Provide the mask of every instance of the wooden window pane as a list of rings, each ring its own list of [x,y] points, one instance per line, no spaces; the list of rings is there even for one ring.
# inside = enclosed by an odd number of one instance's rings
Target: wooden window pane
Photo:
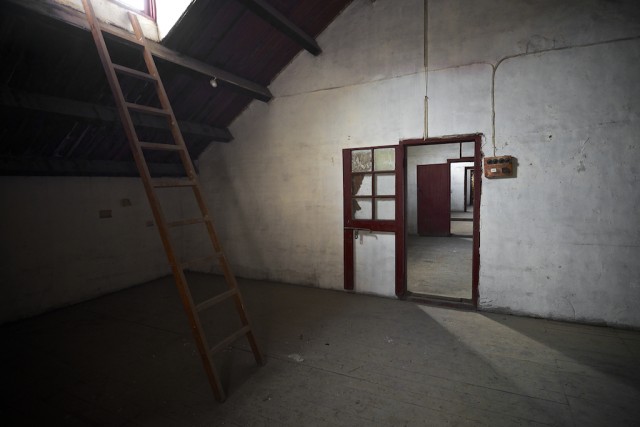
[[[352,172],[368,172],[372,171],[372,153],[370,149],[364,150],[356,150],[352,151]]]
[[[373,209],[372,199],[368,198],[360,198],[356,199],[352,199],[353,203],[353,218],[355,219],[368,220],[372,219],[372,207]]]
[[[371,174],[367,174],[365,175],[356,175],[352,177],[352,196],[372,196],[372,179],[373,179]]]
[[[379,149],[374,149],[374,163],[375,171],[393,171],[395,168],[395,148],[381,148]]]
[[[376,199],[375,203],[376,213],[376,220],[395,220],[395,199]]]
[[[376,188],[376,196],[384,196],[395,195],[395,185],[396,183],[394,174],[377,174],[375,178]]]

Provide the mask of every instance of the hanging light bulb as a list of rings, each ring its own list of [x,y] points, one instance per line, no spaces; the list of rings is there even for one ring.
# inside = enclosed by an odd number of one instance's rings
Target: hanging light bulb
[[[215,77],[214,77],[210,80],[210,84],[213,88],[217,88],[218,84],[217,82],[217,78]]]

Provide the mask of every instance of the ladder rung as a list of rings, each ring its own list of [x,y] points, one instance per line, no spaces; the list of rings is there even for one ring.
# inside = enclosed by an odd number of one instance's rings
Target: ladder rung
[[[152,185],[157,188],[178,187],[187,187],[196,185],[195,181],[188,180],[184,179],[180,180],[161,180],[155,179],[157,180],[152,180]]]
[[[130,68],[117,64],[113,64],[114,69],[119,72],[130,76],[145,80],[152,81],[157,81],[158,79],[154,76],[150,74]]]
[[[138,168],[145,184],[145,188],[161,238],[166,243],[165,250],[171,262],[177,284],[192,326],[195,330],[194,337],[213,393],[217,400],[224,401],[226,396],[211,355],[231,345],[234,340],[245,334],[256,361],[260,365],[265,363],[252,330],[241,298],[241,292],[221,250],[212,222],[207,213],[207,209],[200,193],[199,181],[191,164],[190,159],[169,100],[136,14],[129,12],[129,17],[135,36],[112,26],[102,26],[97,20],[90,0],[81,0],[102,63],[105,69],[110,87],[121,115],[121,120],[137,160]],[[217,260],[224,271],[226,281],[229,286],[225,291],[195,306],[186,284],[183,270],[193,264],[213,261]],[[168,227],[198,223],[206,223],[213,248],[209,256],[182,262],[177,259],[174,249],[169,242]],[[198,317],[198,312],[213,306],[229,298],[233,298],[242,324],[237,331],[210,348]],[[189,219],[167,222],[161,212],[155,188],[192,187],[201,210],[200,218]],[[174,138],[174,143],[166,144],[139,141],[130,116],[133,112],[165,117]],[[179,153],[187,174],[183,177],[151,178],[142,149],[174,151]],[[155,81],[156,96],[163,108],[127,102],[119,83],[120,73],[146,81]],[[104,39],[107,34],[137,48],[138,52],[143,54],[147,68],[142,71],[117,64],[113,64]]]
[[[127,34],[125,35],[124,33],[115,31],[101,24],[97,23],[98,26],[100,30],[104,32],[112,35],[118,38],[123,39],[141,46],[145,46],[144,45],[143,41],[139,40],[132,34]]]
[[[234,288],[205,301],[201,303],[196,306],[197,311],[201,311],[211,307],[220,302],[234,295],[238,292],[236,288]]]
[[[146,149],[156,150],[169,151],[178,151],[183,150],[183,147],[179,145],[171,144],[158,143],[144,142],[139,142],[140,147]]]
[[[167,116],[171,117],[171,113],[169,111],[159,108],[138,104],[126,102],[125,104],[129,109],[140,112],[154,115]]]
[[[213,261],[218,259],[220,255],[220,253],[216,253],[216,254],[194,259],[181,262],[181,265],[182,269],[186,269],[188,266],[199,263],[204,262]]]
[[[247,325],[242,328],[223,340],[215,346],[210,349],[210,352],[214,354],[221,350],[225,348],[230,344],[241,336],[249,332],[250,332],[251,328]]]
[[[202,223],[206,222],[204,218],[194,218],[192,219],[187,219],[169,222],[166,224],[170,227],[176,227],[185,225],[189,225]]]

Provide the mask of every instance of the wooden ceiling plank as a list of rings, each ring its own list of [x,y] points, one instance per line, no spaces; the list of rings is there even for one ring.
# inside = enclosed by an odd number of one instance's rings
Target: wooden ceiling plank
[[[106,122],[119,122],[117,111],[113,108],[100,105],[38,94],[33,94],[4,87],[0,87],[0,106],[14,108],[21,108],[34,111],[52,113],[89,120],[94,120]],[[179,127],[183,133],[207,137],[218,142],[230,142],[233,138],[228,129],[212,127],[204,124],[191,122],[179,121]],[[135,125],[157,129],[170,129],[164,118],[145,115],[134,115],[132,117]]]
[[[108,176],[139,177],[139,173],[134,162],[130,160],[126,161],[112,161],[40,157],[39,157],[0,157],[0,176],[18,175],[57,176]],[[149,168],[154,176],[171,177],[182,177],[186,175],[183,166],[179,164],[157,163],[149,163]]]
[[[315,56],[319,55],[322,51],[316,41],[285,16],[264,0],[237,0],[254,13],[269,23],[275,28],[293,40],[309,52]]]
[[[208,64],[168,48],[158,43],[148,40],[148,46],[153,55],[157,58],[171,63],[196,73],[205,75],[210,78],[215,77],[220,82],[230,88],[267,103],[273,97],[268,88],[219,68]],[[25,0],[8,0],[9,3],[21,9],[45,16],[83,30],[89,32],[89,25],[84,14],[71,8],[49,1]],[[101,26],[109,32],[104,35],[117,35],[114,40],[127,45],[133,45],[125,39],[131,37],[131,32],[103,22]]]

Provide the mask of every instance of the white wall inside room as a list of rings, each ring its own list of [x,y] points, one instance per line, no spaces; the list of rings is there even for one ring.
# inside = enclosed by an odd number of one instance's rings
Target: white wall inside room
[[[519,160],[516,179],[482,180],[480,309],[510,312],[561,319],[640,327],[640,312],[631,305],[640,299],[639,224],[634,215],[638,201],[639,127],[640,97],[636,74],[639,65],[640,9],[635,1],[577,0],[532,2],[524,0],[429,0],[428,5],[428,79],[424,72],[424,1],[355,0],[317,39],[324,52],[316,58],[303,51],[270,86],[276,98],[268,105],[255,102],[230,126],[236,141],[210,148],[200,159],[201,173],[230,259],[238,275],[340,289],[343,283],[342,182],[341,149],[397,143],[401,139],[420,138],[425,131],[424,100],[426,86],[429,94],[428,136],[482,132],[484,154],[492,154],[494,137],[498,154],[514,155]],[[407,172],[415,174],[415,164],[408,164]]]
[[[401,139],[406,128],[415,135],[420,133],[422,97],[411,95],[414,86],[420,82],[421,76],[411,75],[384,83],[380,82],[275,99],[268,105],[254,103],[233,125],[234,143],[216,146],[206,152],[199,163],[206,191],[212,202],[214,219],[221,224],[220,233],[235,272],[241,276],[269,279],[339,289],[343,289],[343,208],[342,149],[378,145]],[[389,252],[395,248],[390,243]]]
[[[139,178],[62,177],[1,177],[0,182],[0,236],[0,323],[34,315],[50,309],[78,302],[169,274],[169,267],[156,228],[147,224],[153,218]],[[174,211],[182,205],[174,198],[167,203],[169,215],[177,215]],[[99,218],[100,210],[111,210],[112,218]]]
[[[640,66],[640,40],[632,40],[529,56],[505,62],[496,75],[496,136],[498,152],[518,157],[518,179],[485,181],[482,188],[482,246],[490,248],[501,244],[502,251],[482,251],[481,288],[482,307],[494,309],[508,308],[512,311],[556,318],[640,326],[640,314],[634,304],[640,300],[640,222],[637,214],[640,197],[638,190],[640,154],[637,136],[640,131],[640,88],[637,82],[637,71]],[[526,218],[526,227],[505,228],[504,224],[518,224],[518,218]],[[491,200],[509,200],[514,202],[495,204]],[[500,244],[495,237],[500,234]]]
[[[240,276],[270,279],[336,289],[343,289],[343,248],[342,149],[395,143],[408,136],[421,136],[423,129],[423,93],[415,88],[424,86],[422,47],[422,21],[409,19],[417,6],[421,12],[422,1],[410,1],[400,7],[390,2],[355,1],[317,40],[326,49],[318,58],[302,52],[270,87],[276,96],[268,105],[254,102],[230,127],[235,139],[234,143],[213,147],[202,156],[200,166],[207,192],[212,202],[216,222],[222,224],[220,232],[234,269]],[[384,258],[393,272],[393,244],[389,244],[391,255]],[[375,64],[367,74],[369,60]]]
[[[464,212],[465,196],[464,190],[465,186],[465,167],[472,167],[474,162],[460,162],[458,163],[451,163],[450,170],[451,205],[451,212]]]

